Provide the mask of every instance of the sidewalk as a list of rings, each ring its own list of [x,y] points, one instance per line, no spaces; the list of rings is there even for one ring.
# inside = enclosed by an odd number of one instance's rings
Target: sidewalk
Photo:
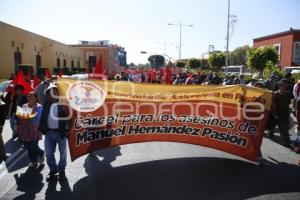
[[[0,199],[74,199],[178,199],[300,199],[300,189],[299,185],[300,175],[300,168],[297,164],[300,155],[268,139],[263,139],[262,153],[267,162],[266,166],[258,166],[235,156],[212,149],[192,145],[162,142],[143,143],[126,145],[98,151],[96,156],[84,156],[73,162],[68,161],[66,172],[69,182],[49,184],[45,181],[49,170],[47,166],[41,167],[35,170],[27,170],[28,161],[26,153],[22,152],[14,161],[19,160],[7,169],[6,165],[0,172]]]

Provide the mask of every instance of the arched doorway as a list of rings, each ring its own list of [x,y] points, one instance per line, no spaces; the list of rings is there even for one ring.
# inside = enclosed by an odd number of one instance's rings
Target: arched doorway
[[[60,68],[60,58],[57,58],[57,67]]]
[[[41,54],[40,56],[39,51],[36,56],[36,71],[38,71],[38,70],[41,66]]]
[[[21,64],[22,64],[22,55],[20,51],[19,53],[19,48],[17,48],[17,50],[14,54],[14,62],[15,66],[14,64],[15,68],[15,72],[16,74],[19,70],[18,65]]]
[[[63,67],[66,67],[66,59],[64,59],[63,62]]]

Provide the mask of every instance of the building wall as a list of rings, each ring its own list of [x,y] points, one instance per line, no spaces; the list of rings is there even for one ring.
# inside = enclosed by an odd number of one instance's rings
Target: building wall
[[[293,47],[293,65],[295,65],[300,66],[300,46],[299,48],[300,44],[300,33],[296,34],[298,33],[294,33],[293,36],[293,42],[294,40]],[[297,44],[297,48],[296,46]],[[296,54],[298,55],[295,55]]]
[[[88,58],[89,53],[93,53],[93,56],[96,56],[96,61],[98,62],[99,59],[102,55],[102,60],[104,67],[105,71],[106,70],[108,69],[110,65],[109,64],[109,48],[107,47],[91,47],[77,46],[76,48],[80,49],[83,53],[84,61],[84,67],[87,68],[89,67]]]
[[[282,69],[285,67],[289,66],[293,66],[292,60],[293,54],[293,34],[290,34],[282,36],[261,40],[254,40],[254,42],[253,47],[256,48],[264,46],[272,46],[279,43],[280,45],[280,60],[279,67],[280,65]]]
[[[76,67],[79,60],[81,68],[83,65],[83,52],[78,49],[33,33],[7,24],[0,21],[0,78],[8,78],[11,73],[14,73],[15,69],[15,65],[14,54],[17,50],[21,53],[22,57],[22,64],[29,64],[33,66],[35,73],[36,71],[36,55],[40,53],[41,59],[41,66],[44,67],[49,68],[52,73],[53,71],[53,67],[56,67],[56,63],[58,56],[61,60],[61,66],[63,66],[63,59],[66,59],[67,65],[69,68],[71,65],[71,60],[74,59],[74,64]]]

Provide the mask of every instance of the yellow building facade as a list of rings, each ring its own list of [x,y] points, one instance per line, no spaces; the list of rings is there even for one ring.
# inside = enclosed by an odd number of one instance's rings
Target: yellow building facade
[[[83,52],[79,49],[73,47],[50,39],[33,33],[13,26],[0,21],[0,79],[8,78],[10,74],[15,73],[18,69],[19,64],[27,64],[33,66],[34,73],[37,73],[38,68],[49,68],[52,74],[55,67],[61,67],[69,68],[73,67],[78,68],[84,66]]]

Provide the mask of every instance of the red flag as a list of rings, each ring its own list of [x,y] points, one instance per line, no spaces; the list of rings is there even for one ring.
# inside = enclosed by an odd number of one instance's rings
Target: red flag
[[[94,70],[94,74],[104,74],[104,68],[102,58],[102,56],[100,56],[100,58],[97,63]]]
[[[62,78],[63,72],[63,71],[60,67],[59,72],[59,78]]]
[[[47,80],[51,79],[51,75],[49,70],[50,69],[46,68],[45,75],[46,79],[49,79]]]
[[[160,70],[160,83],[162,83],[163,73],[164,75],[164,71],[161,67]]]
[[[16,75],[14,79],[7,88],[6,90],[7,92],[11,92],[14,90],[12,90],[15,86],[19,85],[24,87],[24,94],[28,94],[31,90],[32,92],[32,87],[30,85],[26,80],[25,82],[23,71],[21,71],[23,70],[19,71],[17,75]]]
[[[149,72],[150,81],[152,84],[152,82],[155,78],[155,70],[154,69],[150,69]]]
[[[36,74],[35,76],[34,74],[33,83],[33,87],[36,91],[36,89],[39,83],[39,81]]]
[[[166,71],[166,84],[172,84],[171,75],[171,71],[169,66],[166,66],[165,73]]]

